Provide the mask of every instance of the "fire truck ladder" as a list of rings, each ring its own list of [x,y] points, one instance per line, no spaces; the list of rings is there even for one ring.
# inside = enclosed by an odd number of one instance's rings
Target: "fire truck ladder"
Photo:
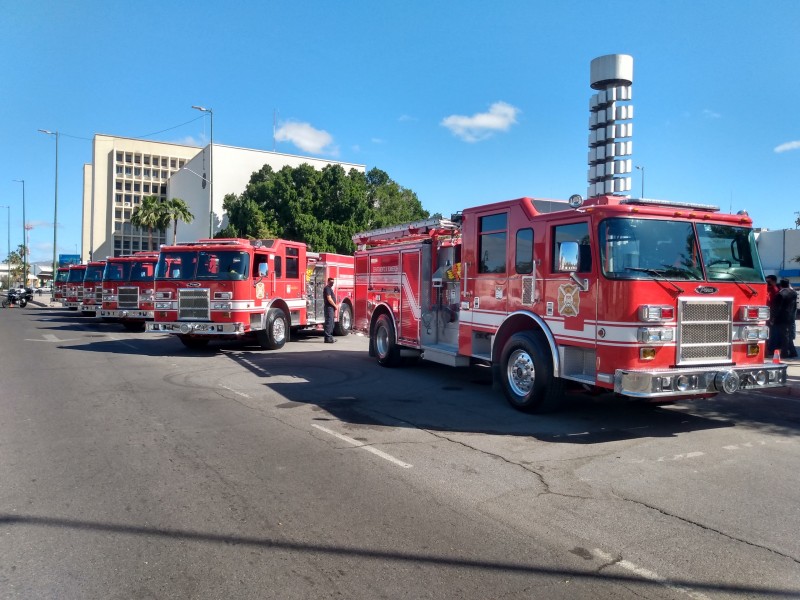
[[[429,219],[391,226],[355,234],[352,237],[353,242],[361,249],[371,246],[378,246],[400,241],[409,241],[430,238],[438,236],[454,236],[460,234],[460,224],[450,219],[440,218],[429,218]]]

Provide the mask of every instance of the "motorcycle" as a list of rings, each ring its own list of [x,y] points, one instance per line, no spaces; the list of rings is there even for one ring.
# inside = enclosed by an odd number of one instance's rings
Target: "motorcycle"
[[[28,302],[33,299],[33,290],[30,288],[14,288],[9,290],[7,296],[2,302],[2,307],[6,308],[10,306],[17,305],[21,308],[25,308]]]

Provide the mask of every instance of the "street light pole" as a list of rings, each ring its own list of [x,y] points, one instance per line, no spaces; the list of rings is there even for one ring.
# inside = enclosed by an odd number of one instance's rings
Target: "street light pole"
[[[41,129],[38,130],[38,131],[55,137],[55,189],[54,212],[54,218],[53,225],[54,229],[53,238],[53,251],[52,270],[53,282],[55,278],[57,269],[57,225],[58,203],[58,152],[59,132]]]
[[[635,169],[640,170],[642,175],[641,180],[641,198],[644,198],[645,173],[645,167],[643,166],[636,166]]]
[[[209,200],[209,238],[213,238],[213,183],[214,179],[213,166],[213,111],[211,108],[207,108],[200,106],[194,105],[190,108],[209,113],[210,117],[210,141],[209,164],[209,171],[210,177],[208,178],[210,191]]]
[[[8,208],[8,219],[7,223],[8,227],[8,255],[6,260],[7,272],[7,285],[6,290],[8,291],[10,288],[10,281],[11,277],[10,270],[10,250],[11,246],[10,241],[10,206],[0,206],[0,208]]]
[[[27,239],[27,227],[25,205],[25,180],[15,180],[13,181],[22,183],[22,204],[23,226],[23,243],[25,247],[23,257],[23,286],[27,288],[28,278],[28,265],[27,258],[29,250]]]

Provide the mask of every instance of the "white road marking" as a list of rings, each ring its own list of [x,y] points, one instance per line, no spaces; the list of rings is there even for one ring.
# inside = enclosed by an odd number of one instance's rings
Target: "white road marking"
[[[395,464],[403,468],[411,468],[413,465],[403,462],[392,456],[371,446],[366,445],[359,441],[316,424],[312,424],[312,427],[316,428],[354,446],[361,448]]]
[[[613,563],[613,566],[618,566],[643,578],[657,583],[671,590],[688,596],[697,600],[711,600],[708,596],[702,593],[680,585],[673,583],[656,573],[647,569],[640,567],[629,561],[625,560],[615,561],[612,556],[599,549],[594,549],[593,553],[599,558],[608,563]]]
[[[229,387],[224,385],[220,385],[221,388],[225,389],[245,398],[251,398],[248,394],[241,392]]]
[[[678,461],[681,460],[700,457],[705,455],[705,453],[698,451],[681,454],[677,454],[670,457],[659,457],[656,462]]]
[[[53,343],[60,343],[64,342],[77,341],[77,339],[59,339],[56,335],[52,334],[44,334],[41,336],[45,339],[27,339],[24,341],[31,341]]]

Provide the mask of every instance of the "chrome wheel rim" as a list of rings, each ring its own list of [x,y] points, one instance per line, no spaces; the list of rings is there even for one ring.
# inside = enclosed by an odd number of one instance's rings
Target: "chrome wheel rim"
[[[522,349],[517,349],[510,355],[507,365],[507,380],[510,387],[514,394],[521,397],[525,397],[532,391],[535,381],[535,371],[533,361],[529,353]]]

